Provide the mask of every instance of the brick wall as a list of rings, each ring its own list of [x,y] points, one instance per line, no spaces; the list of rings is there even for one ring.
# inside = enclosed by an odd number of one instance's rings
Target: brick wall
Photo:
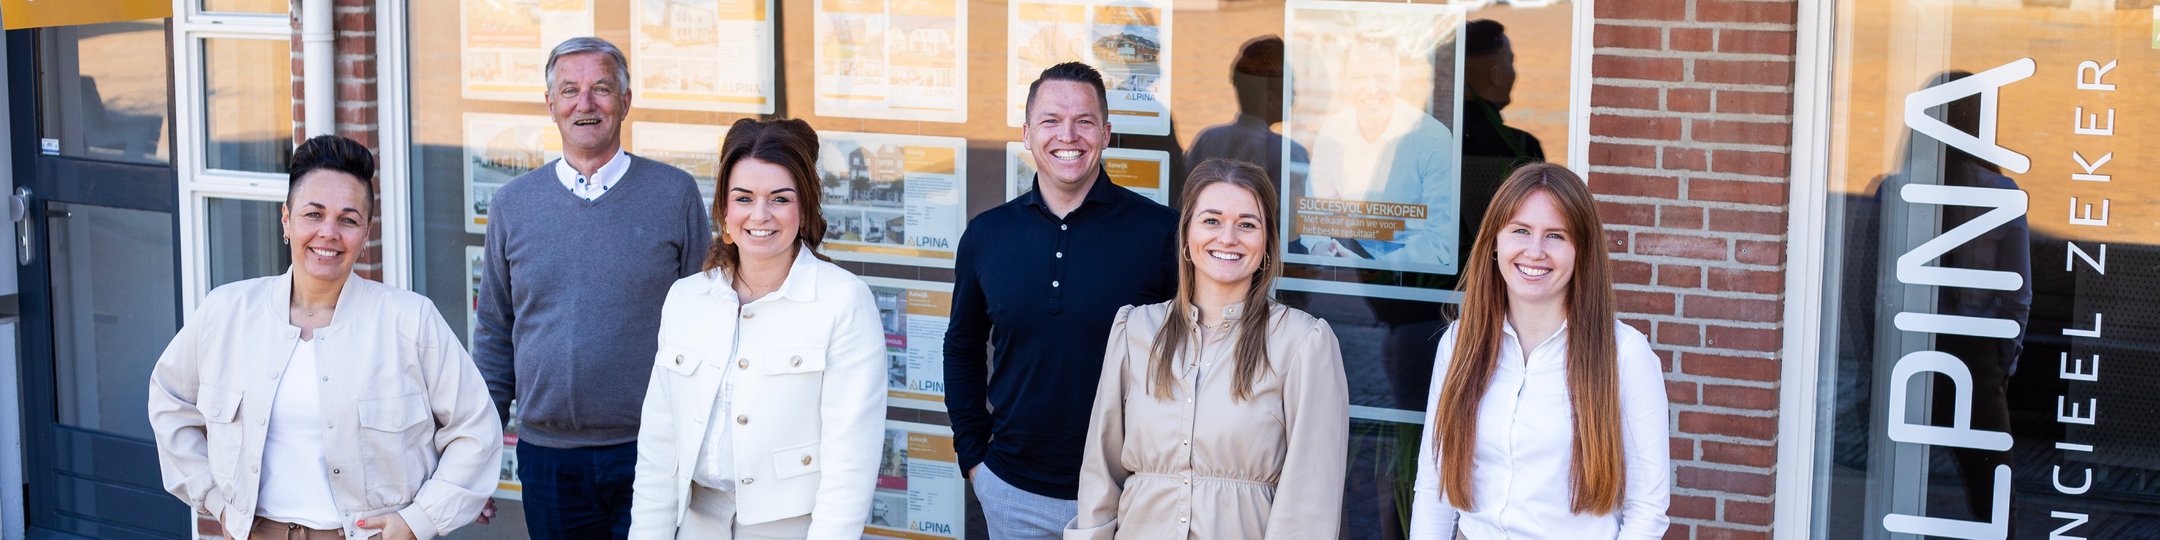
[[[1666,366],[1674,432],[1671,449],[1675,470],[1670,539],[1769,538],[1772,518],[1785,248],[1796,6],[1793,0],[1604,0],[1596,2],[1587,177],[1608,227],[1622,319],[1650,335]]]

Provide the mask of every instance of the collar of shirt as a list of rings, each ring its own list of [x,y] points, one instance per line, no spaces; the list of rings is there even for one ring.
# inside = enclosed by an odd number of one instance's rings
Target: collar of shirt
[[[816,283],[815,254],[805,247],[798,245],[796,254],[782,285],[773,292],[759,299],[787,299],[807,302],[815,300]],[[715,276],[708,284],[707,294],[715,295],[731,301],[737,300],[738,296],[732,286],[732,276],[724,270],[715,270]]]
[[[1079,214],[1082,209],[1094,205],[1112,205],[1118,201],[1113,189],[1114,185],[1105,171],[1098,167],[1098,175],[1081,204],[1065,217],[1069,219]],[[1035,187],[1022,196],[1026,204],[1035,208],[1043,215],[1050,218],[1054,221],[1059,220],[1042,197],[1039,172],[1034,180]]]
[[[1222,307],[1222,323],[1228,323],[1240,320],[1244,312],[1245,302],[1237,302]],[[1202,309],[1196,305],[1190,305],[1186,311],[1188,322],[1195,326],[1199,325]]]
[[[1554,344],[1556,339],[1562,344],[1566,343],[1565,336],[1567,335],[1568,321],[1563,320],[1560,326],[1549,336],[1538,344],[1524,348],[1521,352],[1526,359],[1537,351]],[[1507,339],[1503,339],[1503,343],[1513,343],[1520,347],[1522,346],[1521,337],[1513,326],[1511,322],[1503,318],[1503,332]]]
[[[610,189],[626,175],[629,164],[626,151],[618,149],[616,153],[591,176],[587,182],[579,182],[583,176],[568,163],[566,158],[556,160],[554,170],[562,184],[574,194],[589,200],[595,199]]]

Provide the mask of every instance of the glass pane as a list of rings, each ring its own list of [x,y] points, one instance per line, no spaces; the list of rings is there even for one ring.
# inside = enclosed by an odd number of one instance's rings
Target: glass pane
[[[56,146],[59,155],[128,162],[169,163],[169,65],[167,32],[163,20],[150,20],[38,29],[41,99],[41,137]]]
[[[207,258],[209,266],[209,287],[213,287],[241,280],[283,273],[290,266],[291,256],[288,246],[281,242],[279,202],[212,198],[207,201]]]
[[[284,173],[294,141],[292,57],[288,40],[231,39],[203,39],[205,95],[205,161],[209,169],[273,173]]]
[[[288,0],[203,0],[201,4],[202,11],[210,12],[285,14],[290,7]]]
[[[1816,533],[1826,538],[2003,537],[2009,538],[2160,538],[2160,223],[2150,219],[2158,199],[2141,179],[2160,172],[2160,163],[2141,150],[2160,144],[2160,135],[2137,129],[2160,111],[2160,101],[2141,78],[2160,67],[2151,3],[1905,1],[1839,3],[1821,388],[1829,395],[1817,462],[1825,468],[1816,500],[1828,501]]]
[[[145,413],[147,405],[144,383],[157,359],[178,328],[174,235],[170,214],[145,211],[53,202],[47,205],[52,296],[57,406],[60,423],[113,434],[149,439],[152,435]]]

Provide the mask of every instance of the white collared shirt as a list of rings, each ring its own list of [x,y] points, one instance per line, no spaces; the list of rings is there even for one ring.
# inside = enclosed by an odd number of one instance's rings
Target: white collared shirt
[[[580,173],[567,162],[567,158],[557,160],[554,169],[558,178],[571,193],[588,201],[596,200],[620,181],[625,175],[629,166],[626,152],[618,149],[616,153],[592,175],[588,177]]]
[[[256,512],[259,517],[324,530],[340,530],[340,512],[335,503],[323,446],[325,427],[317,384],[317,341],[300,339],[287,363],[271,405],[262,456],[262,471]]]
[[[1470,540],[1517,538],[1660,539],[1669,525],[1667,512],[1672,473],[1669,460],[1667,396],[1660,361],[1641,332],[1613,321],[1618,348],[1618,378],[1625,485],[1620,509],[1609,515],[1574,514],[1571,510],[1573,421],[1565,368],[1567,352],[1566,325],[1525,354],[1512,324],[1505,325],[1491,382],[1479,407],[1471,483],[1476,509],[1459,512],[1441,492],[1437,452],[1432,443],[1439,398],[1457,335],[1452,324],[1439,345],[1419,455],[1411,533],[1413,539],[1452,539],[1457,529]]]

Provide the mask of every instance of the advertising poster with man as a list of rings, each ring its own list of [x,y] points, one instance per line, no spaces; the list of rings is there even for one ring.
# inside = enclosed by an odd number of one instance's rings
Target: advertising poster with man
[[[464,200],[465,231],[476,234],[485,234],[489,207],[495,192],[511,180],[561,157],[563,144],[557,126],[546,116],[479,113],[464,113]]]
[[[461,0],[460,27],[462,47],[461,85],[463,98],[539,103],[543,101],[545,81],[540,78],[550,49],[567,38],[594,35],[594,8],[591,0]]]
[[[1110,176],[1112,182],[1159,203],[1168,204],[1168,191],[1170,154],[1164,151],[1115,148],[1106,148],[1103,152],[1103,171]],[[1010,200],[1034,189],[1035,168],[1032,155],[1021,142],[1008,142],[1006,158],[1006,200]]]
[[[871,288],[884,330],[887,346],[889,403],[893,406],[923,410],[944,411],[943,344],[951,308],[952,288],[950,284],[869,276],[861,276]]]
[[[965,538],[965,481],[961,475],[950,428],[889,420],[871,509],[864,532],[864,538],[908,540],[952,540]]]
[[[706,209],[711,208],[716,193],[721,145],[728,130],[726,126],[699,125],[652,122],[635,122],[630,124],[630,139],[629,152],[638,156],[659,161],[688,172],[698,187]]]
[[[1464,20],[1460,6],[1323,1],[1291,1],[1287,6],[1286,108],[1283,208],[1294,217],[1284,243],[1287,263],[1451,275],[1457,273],[1457,251],[1463,242],[1456,215],[1460,210],[1460,143],[1452,127],[1460,124],[1455,105],[1460,94],[1460,43],[1455,37]],[[1309,158],[1291,150],[1292,143],[1309,150]]]
[[[959,0],[821,0],[813,3],[815,108],[819,116],[964,123],[967,115],[967,2]]]
[[[952,268],[961,234],[967,222],[966,195],[965,139],[956,138],[821,131],[818,170],[823,190],[823,213],[827,226],[823,246],[825,254],[839,260],[945,268]]]
[[[630,57],[636,106],[647,108],[766,114],[774,113],[774,39],[771,0],[634,0],[631,4],[632,17]]]
[[[1060,62],[1081,61],[1095,67],[1104,74],[1113,133],[1168,136],[1171,98],[1171,6],[1167,0],[1013,0],[1008,15],[1008,126],[1022,126],[1028,87],[1041,71]]]

